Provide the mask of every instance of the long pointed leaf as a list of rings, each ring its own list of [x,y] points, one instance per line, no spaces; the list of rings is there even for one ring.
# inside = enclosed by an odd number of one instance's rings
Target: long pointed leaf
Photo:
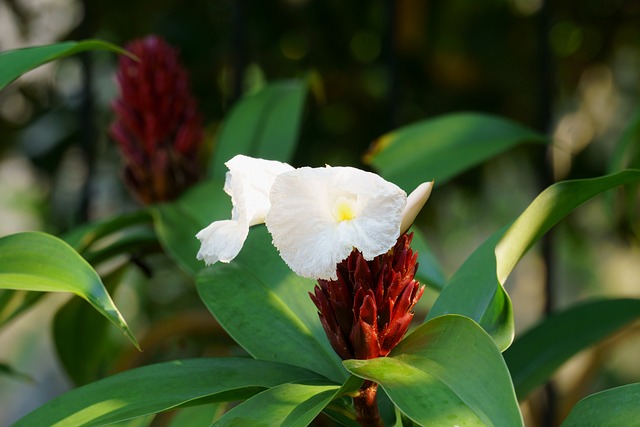
[[[626,170],[618,173],[596,178],[566,181],[557,183],[544,190],[527,208],[509,228],[500,242],[496,247],[497,271],[498,279],[503,283],[521,258],[548,230],[576,208],[588,200],[606,191],[621,185],[640,181],[640,170]]]
[[[403,413],[416,422],[426,426],[435,425],[496,426],[515,427],[523,424],[508,371],[500,352],[488,334],[474,322],[467,318],[455,315],[449,315],[436,318],[422,325],[400,342],[388,357],[368,360],[348,360],[343,362],[349,371],[356,375],[379,383],[394,403]]]
[[[538,386],[543,384],[559,366],[580,351],[596,343],[617,330],[640,317],[640,299],[619,299],[617,300],[604,300],[585,303],[549,317],[517,339],[514,343],[504,354],[505,359],[511,373],[518,398],[522,400]]]
[[[162,363],[143,367],[121,373],[70,391],[40,407],[17,422],[14,427],[49,426],[98,426],[165,411],[196,400],[203,403],[244,399],[267,388],[295,381],[327,381],[320,376],[310,371],[287,365],[250,359],[232,358],[203,358]]]
[[[283,384],[260,393],[234,408],[212,425],[218,427],[237,426],[241,425],[248,426],[260,426],[305,427],[319,414],[336,395],[341,386],[338,385]]]
[[[113,44],[98,40],[86,40],[82,41],[70,41],[49,45],[25,48],[8,51],[0,53],[0,90],[17,78],[23,74],[48,62],[81,52],[91,50],[106,50],[118,53],[129,54],[125,50]]]
[[[513,314],[510,300],[503,287],[504,283],[519,260],[547,231],[584,202],[608,190],[617,186],[640,181],[640,170],[628,170],[598,178],[567,181],[557,183],[544,190],[508,228],[497,231],[480,246],[455,273],[437,299],[427,319],[449,313],[458,313],[469,317],[476,321],[493,336],[500,349],[505,350],[513,341]]]
[[[48,292],[71,292],[81,297],[87,301],[99,312],[113,323],[137,347],[138,343],[128,327],[124,319],[113,303],[99,277],[92,267],[67,244],[58,238],[39,232],[24,232],[0,238],[0,288],[18,290]]]
[[[364,160],[373,166],[388,180],[395,183],[407,191],[411,191],[424,181],[434,179],[438,185],[460,173],[520,144],[527,142],[547,142],[546,138],[539,134],[520,125],[500,117],[477,113],[456,113],[425,120],[402,127],[380,137]]]

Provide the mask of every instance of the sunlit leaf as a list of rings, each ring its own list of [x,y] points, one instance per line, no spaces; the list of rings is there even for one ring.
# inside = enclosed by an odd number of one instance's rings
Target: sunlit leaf
[[[252,359],[228,358],[203,358],[162,363],[138,368],[121,373],[70,391],[38,408],[17,422],[13,427],[50,426],[54,425],[77,426],[98,426],[165,411],[196,400],[200,403],[245,399],[267,388],[290,382],[307,381],[326,381],[317,374],[297,367]]]
[[[507,349],[513,339],[513,314],[510,300],[503,288],[504,283],[519,260],[547,231],[584,202],[608,190],[617,186],[640,181],[640,170],[628,170],[603,177],[559,182],[544,190],[511,225],[493,234],[476,250],[454,274],[438,297],[427,318],[430,319],[442,314],[455,313],[464,315],[473,319],[492,335],[501,351]]]
[[[116,354],[116,343],[110,338],[108,321],[79,298],[72,298],[61,307],[56,313],[53,320],[53,338],[59,360],[69,376],[79,386],[99,379],[109,367]],[[116,289],[129,267],[126,264],[104,278],[105,286],[112,295]]]
[[[120,313],[115,306],[99,277],[92,267],[67,244],[58,238],[39,232],[24,232],[0,238],[0,288],[28,291],[51,292],[71,292],[81,297],[90,303],[95,309],[112,322],[116,326],[137,346],[137,342]]]
[[[439,295],[429,312],[426,320],[432,319],[440,315],[454,313],[469,317],[478,323],[492,336],[498,347],[503,351],[512,343],[514,331],[513,308],[509,297],[496,275],[496,259],[494,250],[505,230],[501,229],[488,238],[481,246],[477,248],[454,274]]]
[[[434,179],[437,185],[501,153],[522,143],[533,142],[543,143],[547,141],[545,137],[529,129],[500,117],[477,113],[456,113],[425,120],[399,128],[379,138],[365,157],[365,162],[375,167],[384,178],[398,185],[406,191],[413,191],[420,183]]]
[[[227,170],[224,163],[238,153],[256,157],[287,162],[291,160],[296,146],[303,112],[307,87],[306,82],[299,80],[284,80],[270,83],[259,92],[240,99],[230,112],[225,119],[217,141],[214,157],[210,166],[210,175],[217,179],[223,180]]]
[[[448,315],[436,318],[422,325],[400,342],[388,357],[366,360],[348,360],[343,362],[346,368],[354,374],[380,384],[394,403],[403,413],[416,422],[424,426],[454,425],[477,426],[500,426],[511,427],[523,425],[509,373],[499,350],[489,335],[474,322],[467,318],[455,315]]]
[[[285,384],[271,388],[260,393],[234,408],[212,425],[218,427],[237,426],[259,426],[306,427],[326,407],[328,403],[336,397],[340,388],[340,385],[323,385],[301,384]]]
[[[123,49],[110,43],[98,40],[86,40],[82,41],[69,41],[48,45],[18,49],[0,53],[0,90],[17,78],[23,74],[48,62],[75,54],[80,52],[92,50],[106,50],[118,53],[129,54]]]
[[[640,402],[640,383],[636,383],[615,388],[594,394],[583,399],[573,408],[568,416],[560,427],[612,427],[633,426],[638,425],[639,415],[639,411],[638,402]]]
[[[595,301],[579,305],[550,316],[518,338],[504,354],[505,359],[510,370],[518,398],[523,399],[538,386],[544,384],[555,370],[576,353],[598,342],[607,336],[640,317],[640,299],[618,299]]]
[[[552,227],[576,208],[588,200],[610,189],[622,185],[640,181],[640,170],[626,170],[618,173],[596,178],[566,181],[557,183],[544,190],[526,209],[509,228],[500,242],[496,247],[497,271],[498,280],[503,283],[522,256]]]
[[[341,382],[347,377],[339,359],[328,342],[317,316],[317,311],[308,294],[313,288],[314,282],[296,275],[284,263],[271,243],[271,238],[265,227],[259,226],[252,229],[240,255],[230,264],[219,263],[201,271],[196,278],[198,291],[203,301],[224,329],[246,350],[256,358],[287,363],[316,371],[337,382]]]

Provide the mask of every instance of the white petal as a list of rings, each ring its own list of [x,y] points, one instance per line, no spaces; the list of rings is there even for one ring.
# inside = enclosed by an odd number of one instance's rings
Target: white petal
[[[372,259],[390,249],[399,237],[401,220],[406,203],[406,194],[398,187],[371,173],[348,167],[328,167],[324,168],[303,168],[277,176],[271,190],[271,208],[266,219],[267,226],[282,257],[292,270],[302,276],[311,278],[336,279],[336,265],[348,256],[354,247],[360,250],[366,259]],[[336,216],[336,204],[344,204],[349,214]]]
[[[403,214],[401,228],[401,234],[407,231],[413,223],[418,214],[428,199],[432,191],[434,182],[432,181],[420,184],[407,198],[407,204]]]
[[[197,260],[204,260],[207,265],[213,264],[219,261],[227,263],[236,257],[240,251],[248,234],[249,227],[233,220],[215,221],[204,229],[199,232],[196,236],[201,242],[201,247],[197,255]]]
[[[269,193],[275,177],[281,173],[293,170],[292,166],[281,162],[248,157],[243,155],[237,155],[225,163],[229,170],[226,175],[224,190],[231,196],[233,205],[232,218],[248,226],[263,223],[270,206]]]

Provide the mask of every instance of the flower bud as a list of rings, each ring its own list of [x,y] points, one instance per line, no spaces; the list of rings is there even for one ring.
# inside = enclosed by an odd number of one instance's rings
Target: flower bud
[[[201,118],[194,99],[190,92],[187,72],[181,65],[177,51],[156,35],[130,42],[125,48],[137,57],[138,61],[124,55],[120,57],[117,78],[121,96],[111,105],[116,117],[110,129],[110,135],[118,144],[125,164],[124,177],[127,185],[140,201],[146,204],[174,199],[185,189],[197,181],[200,176],[199,150],[204,140]]]

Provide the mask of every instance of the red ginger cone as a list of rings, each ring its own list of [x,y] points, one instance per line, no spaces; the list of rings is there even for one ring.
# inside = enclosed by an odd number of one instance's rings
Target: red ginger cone
[[[175,199],[184,189],[198,181],[200,174],[199,151],[204,139],[202,121],[197,109],[196,102],[191,94],[187,72],[180,63],[178,52],[159,37],[150,36],[130,43],[125,48],[138,57],[139,61],[126,56],[120,56],[117,80],[120,90],[120,97],[111,105],[117,117],[110,129],[110,135],[117,141],[125,162],[125,181],[132,192],[145,204]]]
[[[311,297],[319,311],[320,320],[333,348],[342,359],[368,359],[385,356],[395,347],[405,334],[414,315],[412,309],[423,294],[424,288],[414,278],[417,267],[417,254],[410,247],[413,234],[403,234],[392,249],[370,261],[366,261],[358,250],[354,249],[348,258],[337,265],[338,280],[319,280]]]

